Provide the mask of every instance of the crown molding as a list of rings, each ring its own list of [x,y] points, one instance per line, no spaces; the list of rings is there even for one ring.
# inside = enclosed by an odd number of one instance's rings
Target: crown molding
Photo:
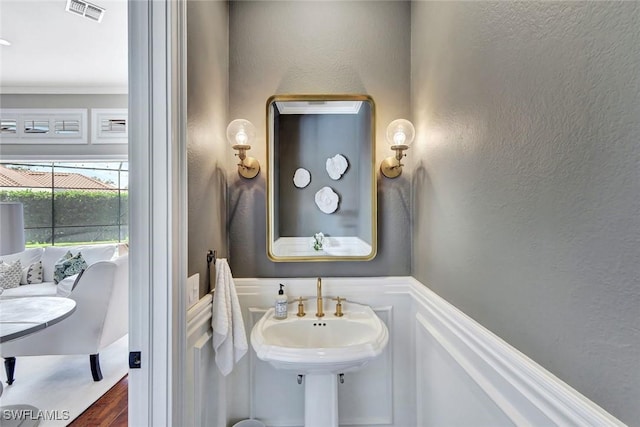
[[[0,86],[0,95],[17,94],[128,94],[128,86],[46,86],[4,86]]]

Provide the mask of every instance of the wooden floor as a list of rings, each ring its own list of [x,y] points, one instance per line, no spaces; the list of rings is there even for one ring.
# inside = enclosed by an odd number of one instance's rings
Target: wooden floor
[[[92,427],[96,426],[105,427],[126,427],[128,424],[128,377],[126,376],[117,383],[105,394],[73,421],[69,426],[74,427]]]

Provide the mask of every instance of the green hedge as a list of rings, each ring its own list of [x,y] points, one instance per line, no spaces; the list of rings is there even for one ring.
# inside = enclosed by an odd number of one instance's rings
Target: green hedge
[[[0,201],[14,201],[23,203],[26,238],[28,244],[52,243],[52,221],[56,243],[83,241],[113,241],[128,240],[127,218],[128,214],[128,191],[106,191],[70,190],[56,190],[52,199],[51,190],[35,191],[31,189],[0,190]],[[121,237],[119,225],[124,225],[125,235]]]

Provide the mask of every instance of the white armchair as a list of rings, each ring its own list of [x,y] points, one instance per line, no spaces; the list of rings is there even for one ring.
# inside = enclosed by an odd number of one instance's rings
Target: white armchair
[[[0,355],[4,358],[8,384],[13,384],[16,357],[21,356],[89,354],[90,358],[90,366],[94,381],[100,381],[102,377],[99,361],[99,352],[103,349],[128,333],[128,255],[124,255],[110,261],[98,261],[87,267],[69,296],[76,301],[76,310],[72,315],[60,322],[28,336],[4,343],[0,347]]]

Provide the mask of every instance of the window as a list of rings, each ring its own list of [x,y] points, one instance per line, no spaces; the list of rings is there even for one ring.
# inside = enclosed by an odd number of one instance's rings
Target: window
[[[128,242],[128,162],[111,162],[106,163],[8,163],[0,164],[0,201],[21,201],[24,205],[26,246],[74,244],[106,242]]]
[[[24,130],[23,130],[25,134],[45,134],[49,133],[49,120],[25,120],[24,123]]]
[[[87,109],[32,109],[27,108],[23,109],[0,109],[0,144],[89,144],[88,135]],[[124,116],[126,119],[126,108]],[[116,142],[123,143],[120,140]]]
[[[13,119],[0,119],[0,134],[16,135],[17,133],[17,120]]]
[[[92,108],[92,135],[91,140],[92,144],[116,144],[128,142],[128,109],[100,109]]]

